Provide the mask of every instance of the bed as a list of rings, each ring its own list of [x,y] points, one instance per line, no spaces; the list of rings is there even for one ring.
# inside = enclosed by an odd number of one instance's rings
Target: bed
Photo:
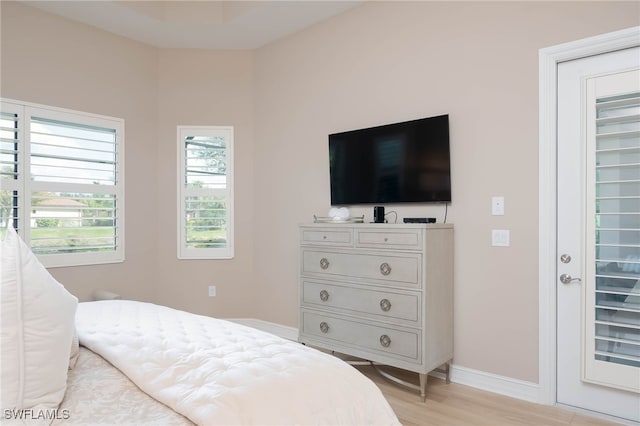
[[[79,424],[246,425],[400,425],[399,421],[376,385],[352,367],[331,355],[243,325],[149,303],[119,300],[80,303],[51,277],[16,234],[8,230],[1,247],[2,263],[2,393],[3,423],[70,425]]]

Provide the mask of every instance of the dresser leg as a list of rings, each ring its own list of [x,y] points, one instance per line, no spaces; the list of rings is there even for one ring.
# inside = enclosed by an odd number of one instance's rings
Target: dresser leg
[[[426,392],[427,378],[427,374],[423,374],[419,373],[420,390],[422,401],[425,402],[426,400]]]

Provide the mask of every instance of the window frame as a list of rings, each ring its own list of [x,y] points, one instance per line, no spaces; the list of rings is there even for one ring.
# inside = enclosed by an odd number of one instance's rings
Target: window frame
[[[192,259],[210,260],[234,258],[234,134],[234,127],[225,125],[209,126],[177,125],[177,132],[177,258],[185,260]],[[187,136],[216,136],[225,135],[227,141],[226,156],[226,188],[222,189],[202,188],[186,188],[186,169],[185,146],[184,141]],[[186,247],[186,197],[195,196],[214,196],[224,195],[226,200],[226,247],[206,248],[200,248]]]
[[[0,111],[17,114],[19,139],[18,154],[18,178],[13,180],[0,180],[2,188],[18,191],[18,232],[27,245],[31,247],[31,223],[33,191],[62,192],[79,192],[113,194],[115,201],[114,222],[115,248],[111,251],[101,251],[68,253],[36,254],[45,267],[66,267],[118,263],[125,261],[125,150],[124,120],[119,118],[4,98],[0,98]],[[31,137],[30,124],[33,117],[44,118],[86,126],[107,128],[115,130],[115,185],[82,184],[61,182],[31,181]]]

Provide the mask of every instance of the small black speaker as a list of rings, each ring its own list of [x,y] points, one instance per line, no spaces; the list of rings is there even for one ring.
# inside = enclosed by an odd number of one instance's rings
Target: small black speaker
[[[385,219],[385,208],[382,206],[375,206],[374,209],[373,215],[374,219],[374,223],[384,223]]]

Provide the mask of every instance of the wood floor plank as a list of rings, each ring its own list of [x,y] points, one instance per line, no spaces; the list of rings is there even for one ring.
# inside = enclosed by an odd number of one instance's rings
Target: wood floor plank
[[[557,407],[532,403],[454,383],[447,384],[444,380],[429,377],[427,388],[427,398],[424,403],[417,392],[402,387],[382,377],[372,366],[357,366],[359,370],[377,384],[389,402],[403,425],[408,426],[520,426],[569,426],[609,426],[617,424],[605,420],[576,413]],[[417,374],[394,370],[403,380],[417,382]]]

